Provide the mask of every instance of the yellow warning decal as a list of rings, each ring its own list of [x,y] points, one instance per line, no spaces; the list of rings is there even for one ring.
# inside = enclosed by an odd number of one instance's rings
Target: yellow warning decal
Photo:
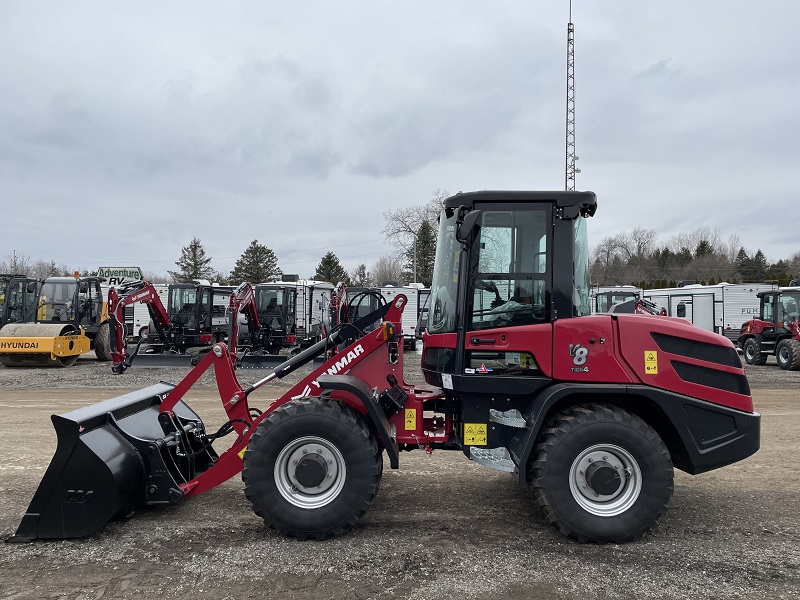
[[[417,419],[416,417],[417,409],[404,409],[404,416],[405,430],[416,430],[417,426],[416,423]]]
[[[239,458],[243,460],[243,457],[247,449],[247,446],[245,446],[238,454]]]
[[[658,375],[658,360],[657,351],[650,350],[652,351],[644,351],[645,363],[645,374],[650,375]]]
[[[464,445],[487,445],[487,423],[464,423]]]

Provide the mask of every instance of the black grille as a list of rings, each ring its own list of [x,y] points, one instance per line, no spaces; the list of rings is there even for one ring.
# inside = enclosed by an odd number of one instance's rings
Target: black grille
[[[684,381],[743,395],[750,395],[750,390],[748,381],[745,375],[721,371],[704,366],[686,363],[674,360],[671,363],[679,377]]]
[[[741,360],[733,347],[712,344],[653,332],[651,336],[662,351],[678,355],[731,367],[742,368]]]

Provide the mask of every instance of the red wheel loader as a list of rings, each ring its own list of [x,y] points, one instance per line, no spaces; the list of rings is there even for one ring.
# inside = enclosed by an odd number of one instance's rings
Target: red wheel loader
[[[767,362],[768,356],[774,355],[779,366],[785,370],[800,370],[800,287],[786,287],[773,291],[759,292],[760,304],[759,317],[743,323],[737,343],[742,349],[746,364],[762,365]]]
[[[587,222],[597,208],[593,192],[481,192],[457,194],[445,201],[440,220],[428,326],[421,360],[427,386],[408,385],[403,378],[402,296],[355,322],[339,324],[326,338],[249,386],[239,383],[227,345],[221,342],[177,385],[163,383],[53,418],[59,436],[55,455],[12,541],[77,537],[98,532],[109,518],[193,497],[240,473],[253,510],[282,535],[320,539],[342,534],[354,527],[376,498],[386,456],[389,468],[398,469],[403,450],[451,450],[487,467],[509,472],[520,485],[529,485],[547,520],[578,541],[621,542],[636,539],[655,526],[672,496],[674,467],[695,475],[742,460],[759,449],[760,415],[754,411],[748,383],[736,350],[728,339],[695,327],[684,320],[645,314],[590,314]],[[213,364],[227,422],[218,432],[206,432],[201,419],[190,409],[192,384]],[[256,407],[257,391],[266,382],[281,378],[324,352],[330,357],[269,406]],[[225,451],[217,454],[212,444],[227,432],[235,439]],[[362,328],[378,319],[381,326],[365,334]]]

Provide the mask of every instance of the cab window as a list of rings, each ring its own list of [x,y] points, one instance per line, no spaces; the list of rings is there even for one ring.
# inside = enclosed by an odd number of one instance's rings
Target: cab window
[[[484,210],[478,239],[473,248],[470,280],[474,283],[471,295],[471,326],[472,330],[531,324],[546,321],[548,317],[550,297],[548,249],[549,208],[536,209]]]

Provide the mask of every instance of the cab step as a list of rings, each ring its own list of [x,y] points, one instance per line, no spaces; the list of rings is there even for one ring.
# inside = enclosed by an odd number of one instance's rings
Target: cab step
[[[490,409],[490,415],[489,420],[507,426],[519,428],[525,428],[527,424],[525,419],[519,411],[515,409],[511,409],[503,412],[495,409]]]
[[[503,447],[489,449],[470,446],[470,457],[477,463],[490,468],[512,473],[516,471],[516,467],[507,448]]]

